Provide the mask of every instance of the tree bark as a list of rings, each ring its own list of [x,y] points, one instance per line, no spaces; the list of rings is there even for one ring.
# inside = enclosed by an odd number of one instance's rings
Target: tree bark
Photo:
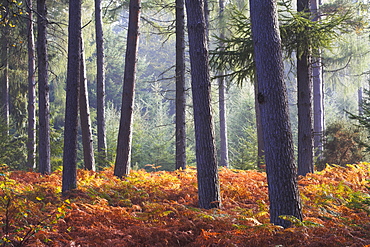
[[[186,169],[186,114],[185,110],[186,104],[185,75],[185,10],[184,12],[185,5],[184,0],[176,0],[176,169]]]
[[[270,206],[270,219],[272,223],[286,227],[290,226],[291,223],[279,217],[282,215],[291,215],[296,217],[301,220],[302,218],[301,205],[296,178],[296,167],[294,161],[294,153],[290,121],[289,118],[286,88],[284,81],[284,73],[282,57],[280,36],[278,28],[277,9],[276,0],[250,0],[250,9],[254,50],[254,56],[256,67],[256,73],[258,85],[258,95],[257,97],[261,113],[261,121],[265,146],[265,156]]]
[[[27,0],[27,4],[28,18],[27,22],[28,30],[28,82],[28,130],[27,151],[28,155],[27,156],[27,167],[31,169],[36,169],[36,110],[35,106],[36,102],[35,69],[35,50],[33,20],[33,5],[32,0]]]
[[[118,177],[128,176],[130,168],[132,133],[133,111],[134,95],[136,75],[137,59],[138,47],[139,31],[140,9],[141,7],[140,0],[130,0],[129,11],[129,18],[127,44],[125,62],[124,82],[122,98],[121,115],[118,139],[116,160],[115,164],[114,175]]]
[[[38,0],[37,3],[38,18],[37,19],[37,46],[38,66],[39,110],[39,173],[46,174],[51,172],[50,157],[50,126],[49,119],[50,119],[49,100],[48,67],[47,40],[47,10],[45,0]]]
[[[6,126],[6,130],[4,134],[9,136],[9,124],[10,120],[9,107],[9,44],[8,37],[9,33],[8,31],[8,27],[4,27],[4,30],[2,34],[2,38],[3,60],[3,67],[2,88],[2,110],[1,108],[2,115],[3,119],[4,117],[4,122]]]
[[[84,159],[84,169],[91,170],[95,171],[95,164],[93,144],[93,139],[92,135],[90,115],[88,94],[87,85],[86,73],[85,60],[83,39],[81,35],[81,58],[80,64],[81,62],[80,73],[80,90],[79,101],[81,130],[82,134],[82,139]]]
[[[323,158],[324,144],[323,145],[324,135],[324,95],[323,90],[322,71],[321,58],[317,57],[315,63],[314,61],[312,69],[313,71],[313,102],[314,108],[313,106],[314,124],[314,144],[315,156],[317,160],[317,164],[321,162]]]
[[[258,144],[257,151],[257,166],[259,169],[263,169],[264,168],[263,165],[265,164],[264,159],[264,146],[263,133],[261,121],[261,117],[260,110],[258,102],[258,88],[257,81],[258,80],[254,79],[254,83],[255,103],[255,112],[256,118],[257,138],[257,146]]]
[[[297,79],[298,87],[297,85],[298,95],[297,99],[298,111],[298,175],[302,175],[304,176],[308,173],[313,173],[313,129],[312,106],[312,81],[311,58],[310,51],[307,47],[305,50],[298,49],[297,54]],[[297,0],[297,12],[305,12],[309,11],[309,0]],[[301,42],[306,42],[302,40]]]
[[[195,128],[196,150],[198,188],[199,207],[208,209],[221,206],[221,200],[215,149],[213,125],[211,111],[210,80],[208,58],[207,25],[204,10],[204,1],[200,0],[186,0],[186,6],[188,23],[189,50],[190,56],[193,100],[194,122]]]
[[[62,192],[63,194],[77,187],[77,140],[78,118],[79,90],[80,81],[81,49],[81,0],[69,0],[69,15],[68,38],[68,54],[67,75],[66,98],[65,126],[64,133],[63,171],[62,186]]]
[[[358,92],[358,114],[359,116],[363,115],[364,110],[363,107],[363,88],[361,87],[359,87]]]
[[[227,128],[226,102],[225,93],[226,95],[226,88],[224,75],[224,71],[219,71],[218,85],[219,87],[219,107],[220,129],[220,165],[225,167],[229,167],[228,147]],[[219,0],[219,10],[220,32],[220,38],[223,39],[225,35],[224,20],[224,10],[225,0]],[[223,43],[221,40],[219,46],[222,47]]]
[[[313,88],[313,118],[314,124],[313,128],[314,138],[314,146],[316,161],[317,165],[321,163],[323,158],[324,144],[323,146],[324,134],[324,105],[323,82],[322,71],[321,54],[320,50],[316,51],[317,57],[313,58],[312,72]],[[313,16],[313,21],[319,21],[320,17],[319,14],[319,7],[320,3],[316,0],[310,0],[310,9]]]
[[[101,0],[95,0],[95,20],[96,40],[97,62],[97,111],[98,145],[98,162],[101,166],[105,166],[107,161],[106,127],[105,126],[105,70],[104,66],[105,62],[104,48],[104,40],[102,24],[102,19]]]

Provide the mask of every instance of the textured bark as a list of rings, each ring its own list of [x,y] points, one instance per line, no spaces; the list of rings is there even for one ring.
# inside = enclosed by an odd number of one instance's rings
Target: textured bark
[[[185,10],[184,12],[185,5],[184,0],[176,0],[176,169],[186,169],[186,114],[185,110],[186,104],[185,75]]]
[[[312,104],[312,76],[310,52],[309,48],[303,50],[297,49],[297,84],[298,95],[297,99],[298,111],[298,175],[305,175],[308,173],[313,173],[314,169],[313,162],[313,127]],[[309,0],[297,0],[297,12],[305,12],[309,11]]]
[[[219,76],[218,82],[219,90],[219,107],[220,129],[220,165],[225,167],[229,167],[228,148],[227,127],[226,104],[226,100],[225,96],[226,92],[225,78],[223,76],[225,71],[219,71]],[[224,10],[225,0],[219,0],[219,10],[220,32],[220,38],[223,39],[225,35],[224,20]],[[221,40],[219,46],[223,47],[223,43]]]
[[[256,126],[257,130],[257,142],[258,148],[257,146],[258,151],[257,156],[257,166],[258,168],[263,169],[263,165],[265,164],[264,159],[264,146],[263,133],[261,121],[261,117],[260,110],[258,102],[258,87],[256,79],[254,82],[255,103]]]
[[[324,97],[323,88],[322,71],[321,58],[315,58],[316,62],[314,63],[312,68],[313,72],[313,105],[314,127],[314,144],[315,156],[317,159],[318,164],[322,161],[323,157],[324,146],[323,142],[324,138]]]
[[[261,121],[265,146],[265,156],[270,206],[270,219],[272,223],[286,227],[290,226],[290,222],[282,219],[278,216],[285,215],[291,215],[296,217],[302,219],[301,205],[296,178],[296,167],[294,161],[293,143],[287,103],[286,87],[284,81],[284,72],[282,58],[280,34],[278,29],[277,10],[276,0],[250,0],[250,8],[253,40],[254,46],[254,57],[256,65],[256,73],[258,85],[258,101],[261,113]]]
[[[207,30],[204,9],[204,2],[201,0],[186,0],[186,6],[188,22],[189,51],[190,55],[192,85],[193,105],[195,130],[196,150],[198,189],[199,207],[208,209],[221,206],[221,200],[215,149],[214,136],[211,111],[210,80],[208,58],[208,53]]]
[[[78,117],[79,93],[80,78],[81,42],[81,0],[69,0],[69,15],[68,38],[68,54],[67,75],[66,98],[65,126],[64,133],[63,171],[62,186],[62,192],[63,194],[77,187],[77,141]]]
[[[48,67],[47,40],[47,10],[45,0],[37,0],[37,10],[38,14],[37,23],[37,45],[38,67],[38,80],[39,102],[39,173],[46,174],[51,172],[50,157],[50,126],[49,119],[50,119],[49,100]]]
[[[87,87],[86,70],[85,63],[84,46],[82,36],[81,38],[81,58],[80,65],[81,63],[80,72],[80,91],[79,100],[80,118],[82,137],[83,150],[84,160],[84,169],[91,170],[95,171],[95,164],[93,144],[93,139],[92,135],[90,115],[88,93]]]
[[[324,105],[323,82],[322,71],[321,54],[320,50],[315,52],[319,56],[313,58],[312,72],[313,86],[313,111],[314,131],[313,129],[314,135],[314,146],[316,161],[319,165],[321,163],[323,158],[323,154],[324,126]],[[310,0],[310,9],[313,16],[313,21],[319,21],[319,4],[318,0]]]
[[[27,23],[28,29],[27,27],[28,33],[28,44],[27,42],[28,48],[28,104],[27,108],[28,110],[28,130],[27,153],[27,167],[31,169],[36,169],[36,110],[35,106],[36,102],[35,69],[35,49],[33,21],[33,5],[32,0],[27,0],[27,4],[28,8],[27,7],[28,17]]]
[[[139,35],[140,5],[140,0],[130,0],[129,11],[129,18],[127,44],[125,62],[124,81],[122,98],[121,115],[118,139],[116,160],[115,165],[114,172],[114,176],[121,177],[129,175],[130,167],[131,151],[132,147],[131,143],[132,139],[132,130],[134,94],[136,75],[137,59]]]
[[[95,0],[95,20],[96,40],[97,62],[97,109],[98,147],[98,161],[102,167],[105,165],[107,157],[106,130],[105,123],[105,70],[104,66],[105,62],[104,51],[104,42],[102,24],[102,19],[101,0]]]
[[[226,99],[225,97],[226,93],[225,78],[221,77],[218,79],[219,93],[219,107],[220,129],[220,165],[225,167],[229,167],[228,147],[227,126],[226,104]],[[223,73],[218,74],[222,76]]]

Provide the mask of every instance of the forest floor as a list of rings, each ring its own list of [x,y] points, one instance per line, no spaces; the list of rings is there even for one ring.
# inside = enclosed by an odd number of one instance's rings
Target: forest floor
[[[96,172],[78,170],[78,189],[72,192],[66,197],[61,197],[61,172],[57,171],[48,176],[32,172],[0,170],[0,246],[182,246],[267,246],[298,246],[315,247],[370,246],[370,164],[363,163],[345,167],[331,166],[322,171],[299,178],[299,185],[303,206],[304,220],[300,221],[294,218],[288,218],[294,225],[290,228],[284,229],[269,223],[267,182],[265,172],[220,169],[220,181],[223,209],[202,210],[197,207],[197,186],[195,169],[190,168],[183,171],[167,172],[160,171],[149,173],[142,170],[132,172],[128,178],[121,180],[113,176],[112,169]]]

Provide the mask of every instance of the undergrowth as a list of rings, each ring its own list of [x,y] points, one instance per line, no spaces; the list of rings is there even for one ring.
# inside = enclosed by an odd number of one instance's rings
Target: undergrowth
[[[61,171],[48,175],[41,175],[36,173],[20,171],[8,172],[3,165],[0,174],[0,246],[7,246],[313,246],[370,246],[370,207],[369,184],[370,165],[366,163],[344,167],[331,166],[322,171],[299,178],[299,183],[303,206],[304,220],[300,221],[292,216],[280,216],[294,223],[292,228],[284,229],[269,223],[267,182],[265,172],[221,169],[220,174],[223,209],[202,210],[197,207],[197,193],[196,170],[191,168],[181,171],[167,172],[161,171],[149,173],[142,170],[131,172],[130,176],[122,180],[114,177],[112,169],[96,172],[78,170],[78,189],[73,191],[66,197],[61,197]]]

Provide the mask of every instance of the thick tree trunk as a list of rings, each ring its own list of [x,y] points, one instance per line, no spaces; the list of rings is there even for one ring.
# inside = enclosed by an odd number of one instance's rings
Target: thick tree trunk
[[[79,101],[81,129],[82,135],[82,139],[84,159],[84,169],[91,170],[95,171],[95,161],[94,156],[93,141],[90,116],[89,103],[87,86],[86,71],[85,63],[84,46],[82,36],[81,39],[81,59],[80,64],[81,62],[80,73],[80,90]]]
[[[136,75],[137,59],[138,48],[139,32],[140,8],[141,9],[140,0],[130,0],[129,13],[129,18],[127,44],[125,62],[124,81],[122,98],[121,115],[118,139],[116,160],[115,164],[114,175],[118,177],[128,176],[130,168],[132,134],[132,130],[134,95]]]
[[[220,165],[225,167],[229,167],[228,148],[227,127],[226,104],[226,100],[225,96],[226,92],[225,78],[223,76],[225,71],[219,71],[219,77],[218,81],[219,89],[219,107],[220,129]],[[219,11],[220,33],[220,38],[223,39],[225,35],[224,36],[225,31],[224,24],[224,8],[225,0],[219,0]],[[221,40],[219,46],[223,47],[223,43]]]
[[[265,146],[265,155],[270,207],[270,219],[272,223],[286,227],[290,226],[290,222],[280,218],[281,215],[292,215],[302,220],[301,203],[296,178],[296,167],[294,161],[294,153],[291,129],[289,117],[286,90],[282,57],[280,36],[278,28],[277,9],[276,0],[250,0],[250,8],[253,40],[254,46],[254,57],[256,65],[256,73],[258,84],[258,94],[257,98],[261,113],[261,121]]]
[[[105,86],[104,51],[104,39],[102,25],[101,0],[95,0],[95,20],[96,40],[97,62],[97,117],[98,139],[98,162],[101,166],[105,166],[107,161],[107,148],[106,139],[105,116]]]
[[[176,0],[176,169],[186,169],[186,114],[185,110],[186,104],[185,75],[185,14],[184,9],[185,7],[184,0]]]
[[[43,174],[51,173],[50,156],[50,132],[49,113],[50,115],[49,106],[49,96],[48,73],[48,65],[47,42],[47,20],[46,18],[47,14],[47,10],[45,0],[37,0],[37,7],[38,14],[37,29],[38,30],[37,37],[37,45],[38,67],[39,108],[39,172]]]
[[[298,175],[305,175],[308,173],[313,173],[313,133],[312,98],[312,75],[311,64],[310,51],[308,48],[305,50],[297,50],[297,85],[298,95],[297,99],[298,111]],[[297,0],[297,12],[305,12],[309,11],[309,0]]]
[[[67,75],[66,98],[65,126],[64,133],[63,171],[62,186],[62,192],[63,194],[77,187],[77,140],[78,118],[79,95],[81,55],[81,0],[69,0],[69,15],[68,38],[68,54]]]
[[[186,0],[186,6],[188,22],[189,51],[190,55],[193,100],[194,122],[195,128],[196,150],[198,188],[199,207],[208,209],[221,206],[221,200],[215,149],[214,135],[211,111],[210,80],[208,58],[207,28],[204,10],[204,1],[200,0]]]
[[[35,74],[35,50],[33,20],[33,5],[32,0],[27,0],[28,22],[27,20],[28,30],[28,82],[28,130],[27,153],[28,153],[27,158],[27,167],[31,169],[36,169],[36,110],[35,106],[36,102],[36,97]]]

